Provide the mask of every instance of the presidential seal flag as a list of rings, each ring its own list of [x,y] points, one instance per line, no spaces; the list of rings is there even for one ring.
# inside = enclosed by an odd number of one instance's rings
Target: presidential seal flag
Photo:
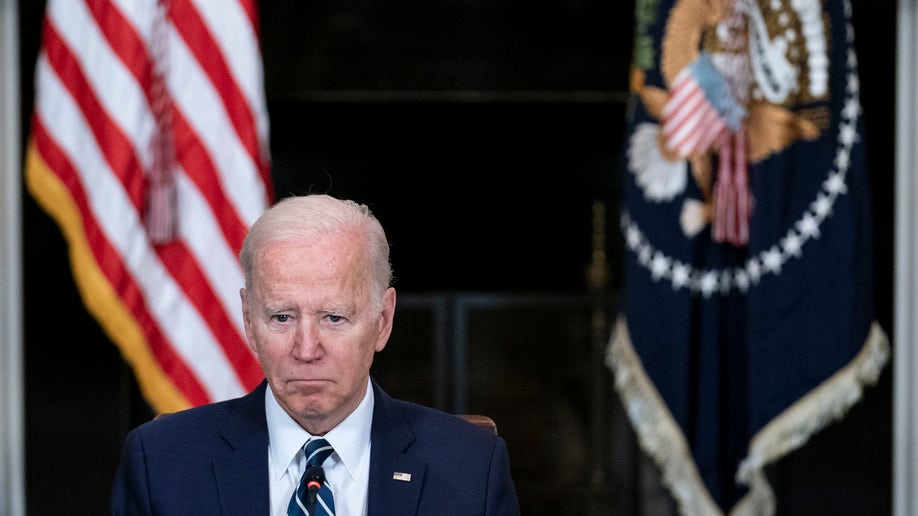
[[[806,443],[812,435],[843,416],[861,397],[864,388],[876,382],[889,358],[888,340],[874,319],[869,186],[850,5],[847,0],[781,2],[754,0],[641,0],[637,1],[631,92],[622,175],[624,196],[621,223],[625,249],[623,307],[608,347],[607,362],[614,373],[615,385],[643,450],[657,463],[662,480],[683,515],[772,514],[777,503],[763,468]]]
[[[35,76],[36,93],[26,165],[26,182],[31,195],[57,223],[67,241],[72,272],[85,305],[131,365],[144,396],[156,411],[170,411],[242,395],[262,380],[261,371],[245,340],[238,292],[244,281],[237,255],[249,226],[273,198],[269,173],[268,128],[255,0],[48,0]]]

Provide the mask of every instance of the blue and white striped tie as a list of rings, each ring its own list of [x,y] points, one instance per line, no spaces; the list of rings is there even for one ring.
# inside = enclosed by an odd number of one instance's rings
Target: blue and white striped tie
[[[306,458],[306,467],[302,475],[299,486],[294,492],[288,505],[287,512],[288,516],[335,516],[335,509],[331,491],[324,480],[324,472],[320,466],[334,451],[331,445],[324,439],[315,439],[306,443],[304,450]],[[317,481],[320,486],[314,500],[310,499],[309,492],[311,483],[315,486]],[[316,475],[306,475],[309,471],[318,472],[318,479]]]

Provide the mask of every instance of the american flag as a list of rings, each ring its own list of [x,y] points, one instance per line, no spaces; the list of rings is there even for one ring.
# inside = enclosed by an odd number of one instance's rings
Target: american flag
[[[664,107],[662,121],[662,133],[668,149],[674,152],[680,157],[687,157],[707,151],[728,127],[727,122],[718,112],[715,106],[709,101],[707,93],[692,74],[691,69],[687,67],[678,74],[670,88],[671,97]]]
[[[236,257],[247,229],[272,201],[268,145],[268,126],[255,0],[48,0],[35,79],[36,90],[25,176],[31,196],[56,220],[67,241],[73,274],[84,302],[133,369],[145,397],[157,411],[170,411],[244,394],[262,379],[261,369],[245,341],[238,294],[244,278]]]

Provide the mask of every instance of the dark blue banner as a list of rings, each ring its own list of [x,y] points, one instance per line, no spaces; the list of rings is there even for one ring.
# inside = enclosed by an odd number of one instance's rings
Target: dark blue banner
[[[637,0],[632,91],[622,175],[625,195],[621,222],[625,243],[624,311],[609,348],[609,359],[619,392],[644,450],[659,464],[663,480],[684,514],[773,514],[775,501],[762,468],[804,444],[811,435],[842,415],[860,398],[863,386],[875,383],[889,356],[887,338],[874,321],[869,178],[864,150],[857,64],[848,1],[801,0],[796,2],[672,0]]]

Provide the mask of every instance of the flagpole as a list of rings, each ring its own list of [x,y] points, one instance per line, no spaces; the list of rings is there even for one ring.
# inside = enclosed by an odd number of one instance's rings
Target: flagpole
[[[895,516],[918,515],[918,448],[914,437],[918,431],[918,410],[915,405],[918,394],[918,359],[914,347],[918,340],[918,320],[915,316],[918,311],[918,264],[915,257],[918,252],[918,212],[914,209],[918,204],[918,154],[913,146],[918,136],[918,96],[914,86],[918,80],[918,69],[913,61],[918,54],[918,4],[913,0],[898,0],[897,82],[896,157],[895,281],[894,324],[894,414],[893,491]]]
[[[19,80],[18,17],[17,1],[13,0],[0,0],[0,204],[0,286],[0,358],[0,462],[0,515],[20,516],[25,514],[24,435],[22,342],[21,205],[21,153]]]

